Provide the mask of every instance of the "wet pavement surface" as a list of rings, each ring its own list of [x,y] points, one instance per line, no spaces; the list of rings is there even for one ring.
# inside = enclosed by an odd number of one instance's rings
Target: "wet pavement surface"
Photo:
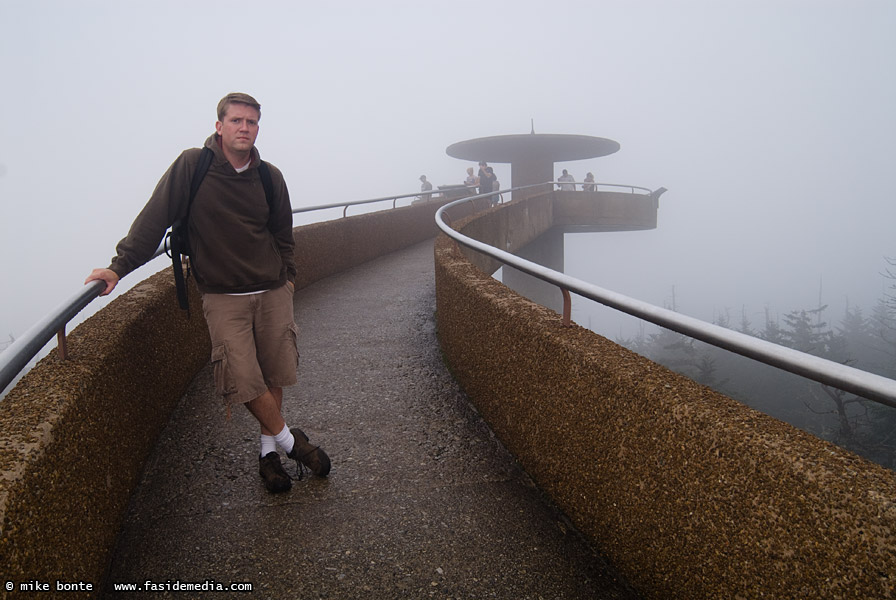
[[[298,385],[284,391],[284,415],[289,426],[301,428],[331,456],[333,468],[328,479],[307,475],[285,494],[269,495],[258,476],[258,428],[249,413],[237,406],[230,421],[215,394],[210,366],[200,372],[172,416],[146,466],[118,542],[104,598],[378,598],[629,599],[637,597],[538,489],[485,425],[442,364],[434,324],[433,248],[431,240],[376,260],[298,291],[295,304],[301,354]],[[251,583],[251,593],[179,591],[184,583],[219,588],[236,583]],[[133,583],[146,588],[149,581],[154,592],[115,592],[111,583]]]

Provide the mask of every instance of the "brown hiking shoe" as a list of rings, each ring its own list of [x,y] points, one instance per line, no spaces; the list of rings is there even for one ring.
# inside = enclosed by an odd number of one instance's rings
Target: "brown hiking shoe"
[[[306,467],[314,474],[321,477],[326,477],[330,471],[331,465],[329,457],[320,447],[311,445],[308,441],[308,436],[298,428],[291,428],[290,430],[294,437],[295,443],[291,452],[287,453],[287,457],[296,461],[301,475],[303,465]]]
[[[278,452],[271,452],[266,455],[259,458],[259,472],[264,482],[265,487],[269,492],[274,493],[284,492],[290,490],[292,485],[291,479],[284,469]]]

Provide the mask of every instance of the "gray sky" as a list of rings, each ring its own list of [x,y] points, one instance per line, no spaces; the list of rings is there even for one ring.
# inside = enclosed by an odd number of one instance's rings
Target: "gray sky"
[[[562,164],[580,181],[590,169],[599,181],[670,189],[662,199],[657,231],[575,237],[566,250],[571,274],[660,305],[669,302],[674,285],[679,311],[703,318],[747,304],[758,324],[766,304],[780,312],[815,305],[820,281],[832,306],[847,298],[870,309],[883,288],[884,256],[896,256],[896,146],[896,1],[634,1],[277,2],[0,0],[0,52],[4,125],[0,130],[0,258],[5,273],[0,338],[19,334],[77,290],[92,267],[104,266],[164,170],[183,148],[199,146],[213,130],[217,100],[231,90],[251,93],[263,104],[259,151],[284,171],[294,207],[417,191],[422,173],[435,184],[460,183],[469,164],[445,155],[448,144],[477,137],[528,132],[533,118],[537,132],[593,135],[618,140],[622,150],[611,157]],[[124,280],[130,285],[165,266],[161,259]],[[495,165],[502,185],[511,182],[507,166]]]

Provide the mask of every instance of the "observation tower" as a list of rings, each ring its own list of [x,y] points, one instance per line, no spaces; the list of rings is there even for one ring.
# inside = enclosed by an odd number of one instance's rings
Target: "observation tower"
[[[535,134],[534,127],[530,134],[505,135],[479,138],[454,143],[445,150],[450,157],[478,162],[483,160],[489,163],[511,163],[511,187],[517,187],[536,184],[555,180],[554,163],[586,159],[605,156],[615,153],[620,149],[620,144],[614,140],[593,136],[558,134]]]

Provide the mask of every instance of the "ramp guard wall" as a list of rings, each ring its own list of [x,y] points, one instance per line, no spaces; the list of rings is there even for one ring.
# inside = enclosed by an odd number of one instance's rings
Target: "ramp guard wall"
[[[447,364],[485,419],[540,486],[646,598],[889,598],[896,595],[896,474],[704,387],[579,326],[563,328],[560,315],[519,296],[476,266],[482,262],[444,235],[438,236],[435,251],[438,335]],[[488,212],[457,224],[460,231],[483,241],[502,241],[504,221]]]

